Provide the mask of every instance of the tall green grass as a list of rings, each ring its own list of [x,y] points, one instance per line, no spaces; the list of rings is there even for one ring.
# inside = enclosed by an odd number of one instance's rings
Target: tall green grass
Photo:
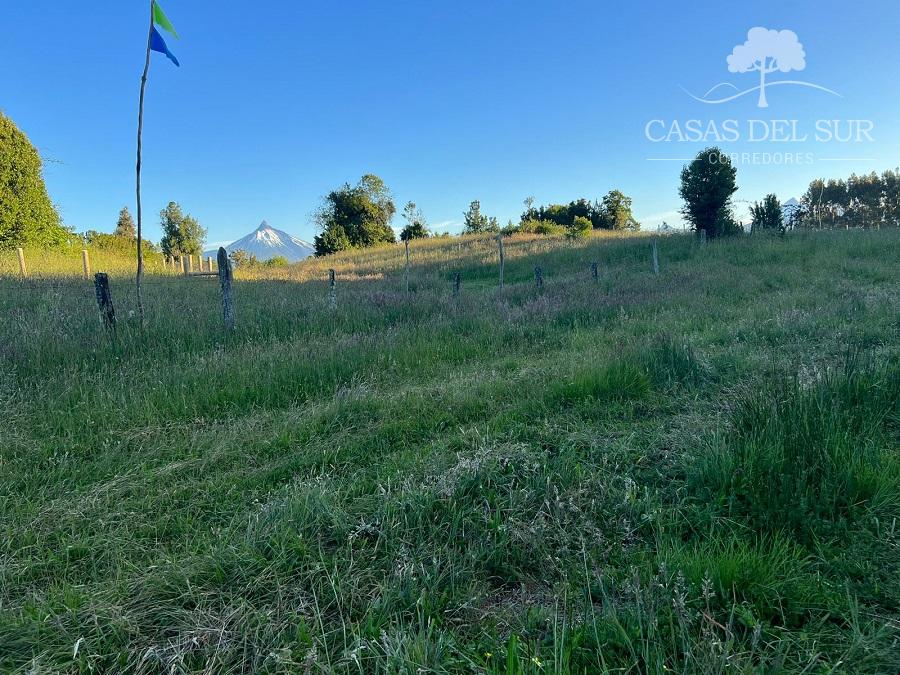
[[[14,258],[1,257],[0,341],[0,670],[11,672],[377,672],[585,673],[590,672],[896,672],[900,583],[898,544],[898,234],[886,231],[742,237],[701,247],[691,237],[669,236],[660,241],[661,276],[654,277],[646,237],[596,237],[583,242],[520,236],[507,242],[506,288],[498,292],[496,241],[475,238],[414,242],[410,295],[404,294],[402,248],[390,247],[348,253],[272,271],[237,270],[237,328],[224,335],[216,281],[150,273],[146,282],[147,326],[139,327],[129,260],[108,267],[120,325],[114,338],[99,322],[91,282],[79,279],[79,257],[28,280],[17,279]],[[326,271],[338,270],[338,309],[329,309]],[[451,295],[454,272],[462,272],[462,294]],[[544,288],[534,287],[533,267],[544,269]],[[600,262],[600,280],[591,280],[590,262]]]

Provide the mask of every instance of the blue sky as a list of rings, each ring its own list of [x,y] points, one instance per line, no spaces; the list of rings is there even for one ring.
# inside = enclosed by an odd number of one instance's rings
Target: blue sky
[[[362,2],[275,0],[254,3],[160,0],[182,39],[168,41],[182,68],[154,53],[145,112],[144,200],[148,237],[159,239],[157,212],[174,199],[209,229],[209,243],[230,241],[254,229],[262,219],[309,240],[315,232],[310,216],[328,190],[369,172],[382,176],[401,205],[414,199],[437,229],[458,231],[468,201],[479,198],[486,214],[516,220],[530,194],[539,204],[600,197],[613,187],[633,197],[635,215],[647,225],[677,222],[679,161],[713,142],[651,142],[644,136],[647,122],[736,121],[742,140],[720,144],[729,151],[811,154],[801,165],[738,163],[739,200],[755,200],[772,191],[784,199],[801,193],[811,178],[888,169],[900,165],[900,62],[896,38],[900,5],[884,2],[627,3],[530,1]],[[79,229],[111,230],[122,205],[134,209],[134,161],[137,95],[146,39],[148,3],[141,0],[108,0],[89,3],[33,0],[4,3],[0,64],[0,107],[23,128],[45,157],[48,188],[66,223]],[[836,91],[841,97],[801,86],[769,88],[769,108],[760,109],[753,94],[719,106],[692,100],[722,81],[744,89],[757,83],[757,75],[728,73],[726,58],[754,26],[795,30],[806,52],[806,70],[770,78],[802,79]],[[749,142],[745,132],[750,120],[796,119],[800,135],[812,132],[817,120],[868,120],[873,126],[871,143]]]

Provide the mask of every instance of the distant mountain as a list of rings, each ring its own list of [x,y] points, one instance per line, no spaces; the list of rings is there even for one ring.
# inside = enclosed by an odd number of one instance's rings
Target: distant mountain
[[[315,252],[312,244],[270,226],[267,222],[263,221],[255,231],[233,242],[225,247],[229,254],[237,250],[241,250],[256,257],[259,261],[265,261],[278,256],[282,256],[290,262],[297,262],[310,256]],[[208,255],[215,255],[215,251],[206,253]]]

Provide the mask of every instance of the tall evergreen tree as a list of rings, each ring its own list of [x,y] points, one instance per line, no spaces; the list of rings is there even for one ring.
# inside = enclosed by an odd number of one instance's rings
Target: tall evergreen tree
[[[127,207],[124,207],[120,212],[114,234],[116,236],[125,239],[132,240],[136,239],[136,229],[134,221]]]
[[[161,249],[165,255],[192,255],[202,253],[207,232],[193,216],[183,214],[181,207],[175,202],[170,202],[166,208],[160,212],[160,222],[164,235],[160,243]]]
[[[69,233],[62,225],[59,214],[49,199],[42,173],[42,161],[37,151],[26,136],[10,119],[0,112],[0,249],[24,245],[53,246],[64,242]]]

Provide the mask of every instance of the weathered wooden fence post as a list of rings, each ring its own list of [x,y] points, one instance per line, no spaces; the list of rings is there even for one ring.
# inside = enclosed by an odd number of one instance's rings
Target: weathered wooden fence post
[[[454,274],[453,293],[454,297],[458,297],[460,293],[461,277],[460,273],[458,272]]]
[[[504,264],[505,260],[504,255],[504,249],[502,237],[502,234],[498,234],[497,238],[499,254],[499,288],[502,293],[504,286]]]
[[[598,279],[598,264],[596,261],[592,262],[590,266],[591,276],[593,280],[597,281]]]
[[[187,269],[186,273],[189,274],[193,273],[193,256],[194,255],[190,254],[187,257]]]
[[[701,229],[700,232],[700,242],[701,246],[705,246],[707,242],[707,232],[705,229]]]
[[[27,271],[25,259],[24,252],[22,248],[17,248],[17,254],[20,272],[22,277],[27,277]]]
[[[187,275],[187,260],[185,255],[181,253],[180,258],[181,273],[184,275]]]
[[[114,307],[111,296],[108,275],[105,273],[97,273],[94,277],[95,293],[101,320],[104,326],[108,330],[115,331],[116,327],[116,319]]]
[[[539,265],[534,268],[535,283],[537,288],[542,288],[543,284],[543,278],[542,269]]]
[[[658,242],[655,237],[652,242],[652,256],[653,270],[655,275],[659,275],[659,270],[658,247]]]
[[[207,262],[208,272],[212,273],[213,271],[214,273],[213,264],[213,259],[212,255],[207,257]]]
[[[90,279],[91,270],[90,266],[89,253],[87,249],[83,249],[82,252],[83,274],[83,279]]]
[[[404,241],[405,245],[405,257],[406,261],[405,266],[405,291],[408,295],[410,290],[409,284],[410,270],[409,240],[408,239]]]
[[[226,330],[233,330],[235,325],[235,317],[233,299],[233,274],[227,253],[224,247],[220,247],[217,254],[218,270],[218,276],[222,293],[223,313],[224,323]]]
[[[329,269],[329,305],[332,310],[336,310],[336,274],[334,269]]]

